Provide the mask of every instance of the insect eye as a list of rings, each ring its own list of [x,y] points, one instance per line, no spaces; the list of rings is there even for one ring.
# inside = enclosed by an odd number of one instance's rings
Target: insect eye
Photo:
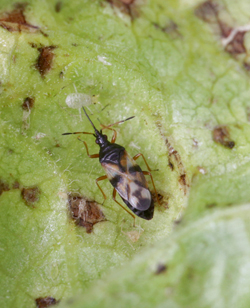
[[[107,135],[103,135],[104,139],[107,140]]]
[[[96,144],[99,144],[99,141],[97,139],[95,140]]]

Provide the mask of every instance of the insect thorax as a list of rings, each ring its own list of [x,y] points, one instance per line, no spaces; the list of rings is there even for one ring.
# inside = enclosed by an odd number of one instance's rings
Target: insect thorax
[[[112,144],[110,143],[107,147],[103,148],[100,148],[99,157],[100,164],[101,163],[110,163],[119,165],[120,159],[120,158],[123,154],[125,150],[125,148],[119,145],[114,143]]]

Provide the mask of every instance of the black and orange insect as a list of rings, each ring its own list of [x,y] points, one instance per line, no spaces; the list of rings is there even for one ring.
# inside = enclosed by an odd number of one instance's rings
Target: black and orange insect
[[[96,138],[95,142],[99,145],[100,149],[99,154],[90,155],[88,149],[86,142],[82,141],[84,143],[87,153],[90,158],[98,158],[105,171],[106,175],[100,177],[96,179],[96,184],[101,191],[105,200],[107,197],[99,185],[98,182],[102,180],[108,179],[114,188],[113,193],[113,200],[131,215],[135,220],[135,216],[129,211],[119,202],[116,199],[116,191],[130,210],[136,215],[141,218],[148,220],[153,219],[154,209],[154,202],[145,177],[144,175],[149,175],[152,181],[156,196],[158,195],[156,191],[153,179],[150,172],[151,170],[146,161],[144,155],[140,153],[131,158],[126,151],[125,148],[115,143],[117,135],[116,130],[109,128],[112,126],[126,121],[134,117],[131,117],[127,119],[107,126],[101,125],[102,129],[98,131],[90,119],[84,108],[83,109],[87,117],[94,129],[95,133],[83,132],[64,133],[63,135],[78,134],[91,134]],[[142,171],[139,165],[135,162],[141,155],[149,171]],[[109,142],[106,135],[101,132],[105,129],[113,130],[113,135],[111,141]],[[158,203],[159,203],[158,197],[157,197]]]

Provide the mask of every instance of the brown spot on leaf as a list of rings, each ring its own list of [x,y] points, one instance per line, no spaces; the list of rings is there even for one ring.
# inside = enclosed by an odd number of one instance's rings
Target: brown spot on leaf
[[[167,266],[161,263],[160,262],[157,266],[155,273],[155,275],[158,275],[166,272],[167,270]]]
[[[248,71],[250,71],[250,63],[245,61],[243,64],[244,68]]]
[[[202,3],[195,9],[195,13],[197,17],[198,17],[204,21],[211,24],[217,24],[219,27],[221,34],[222,37],[227,37],[233,29],[224,23],[224,21],[223,23],[219,17],[219,8],[218,4],[213,1],[209,0]]]
[[[196,16],[197,16],[206,22],[213,24],[213,23],[218,25],[222,37],[225,38],[229,37],[229,36],[233,30],[233,28],[229,26],[224,22],[221,19],[219,15],[219,6],[213,1],[209,0],[204,2],[197,7],[195,11]],[[227,44],[225,48],[226,51],[232,55],[243,54],[241,53],[246,53],[246,49],[244,45],[244,38],[246,31],[238,31],[234,36]]]
[[[59,78],[62,79],[64,78],[64,72],[62,70],[59,74]]]
[[[200,4],[195,10],[195,15],[206,22],[212,22],[217,14],[218,14],[218,5],[212,1],[210,0],[209,0]]]
[[[221,32],[221,36],[224,38],[227,38],[230,34],[233,29],[231,29],[233,28],[229,26],[223,22],[218,19],[218,24]]]
[[[157,192],[157,198],[155,192],[151,192],[152,198],[154,202],[154,203],[158,201],[159,200],[161,202],[163,199],[163,195],[161,195],[161,194]],[[158,196],[158,200],[157,199]]]
[[[37,307],[38,308],[42,308],[51,307],[49,306],[55,305],[59,303],[59,301],[52,297],[45,297],[43,298],[42,297],[35,299],[35,300]]]
[[[169,157],[168,161],[168,165],[170,168],[172,172],[174,170],[174,166]]]
[[[183,189],[185,196],[188,191],[189,185],[189,181],[183,164],[179,153],[175,150],[168,140],[167,138],[166,140],[166,144],[168,149],[169,155],[169,161],[173,167],[174,168],[177,170],[180,175],[179,179],[179,183],[180,183]]]
[[[62,8],[62,2],[60,1],[58,1],[55,6],[55,10],[58,14],[61,10]]]
[[[188,186],[186,180],[186,174],[181,174],[179,180],[179,182],[182,184],[180,185],[187,186]]]
[[[228,44],[227,45],[225,49],[227,52],[233,55],[242,54],[242,53],[246,53],[246,49],[244,45],[244,38],[246,31],[241,31],[243,32],[238,32],[234,37],[230,43]]]
[[[220,125],[215,127],[212,133],[213,139],[215,142],[220,144],[226,147],[231,149],[235,146],[235,142],[231,140],[230,141],[230,136],[229,131],[227,127],[228,126]]]
[[[9,185],[2,180],[0,178],[0,195],[5,191],[9,191],[10,190]]]
[[[208,208],[212,208],[216,206],[216,203],[210,203],[212,204],[207,204],[206,207]]]
[[[174,221],[175,226],[176,225],[179,225],[182,221],[182,219],[178,219]]]
[[[137,14],[135,10],[133,9],[135,8],[134,5],[135,0],[106,0],[113,8],[117,8],[123,13],[128,15],[133,19]]]
[[[154,204],[158,204],[161,207],[165,209],[169,209],[169,204],[168,206],[169,200],[169,196],[164,195],[158,192],[157,191],[157,196],[156,198],[156,193],[154,191],[150,191],[151,193],[151,194]],[[158,202],[159,199],[159,204]],[[158,196],[158,200],[157,198]]]
[[[36,186],[32,187],[23,188],[21,191],[22,198],[23,198],[27,206],[33,206],[39,199],[40,191],[38,187]]]
[[[169,35],[173,38],[177,38],[182,36],[179,31],[178,28],[178,26],[174,21],[170,20],[170,22],[163,27],[162,27],[158,24],[157,23],[153,23],[153,25],[154,25],[156,29],[160,29],[163,32]]]
[[[70,194],[68,198],[70,213],[71,213],[71,217],[75,220],[78,225],[86,228],[87,233],[91,233],[93,229],[93,225],[99,222],[106,221],[106,219],[104,215],[100,209],[97,203],[97,202],[88,200],[82,196],[76,195],[72,195]]]
[[[20,4],[16,4],[14,10],[7,12],[2,13],[0,17],[0,26],[9,31],[10,32],[36,32],[40,29],[38,27],[27,23],[26,19],[24,15],[24,11],[27,5],[26,3],[18,3]]]
[[[15,181],[12,186],[13,189],[19,189],[20,187],[20,185],[18,181]]]
[[[31,97],[26,97],[24,100],[23,104],[22,105],[22,109],[26,111],[30,111],[33,107],[34,105],[35,99]]]
[[[37,62],[35,66],[43,78],[48,72],[49,72],[52,66],[52,62],[54,57],[54,53],[52,51],[57,47],[53,46],[47,46],[39,48],[38,47],[38,51],[40,52],[39,58],[38,56]]]
[[[32,42],[29,42],[29,45],[33,48],[37,48],[37,44]]]

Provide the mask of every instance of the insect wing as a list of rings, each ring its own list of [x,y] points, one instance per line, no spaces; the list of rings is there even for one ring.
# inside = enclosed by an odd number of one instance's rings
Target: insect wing
[[[151,202],[151,194],[148,188],[146,180],[140,168],[130,156],[124,151],[120,159],[120,163],[119,165],[108,163],[103,162],[102,165],[111,183],[115,188],[121,197],[129,202],[131,206],[141,211],[144,211],[150,208]]]

